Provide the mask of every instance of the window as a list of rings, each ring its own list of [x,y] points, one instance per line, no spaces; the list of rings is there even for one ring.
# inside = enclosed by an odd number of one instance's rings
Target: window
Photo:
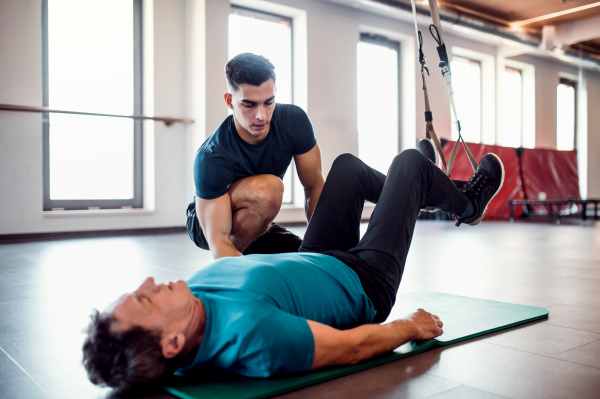
[[[464,140],[468,142],[481,143],[482,111],[482,70],[480,61],[454,56],[451,62],[452,83],[457,115],[460,121],[461,127],[461,133]],[[454,140],[458,139],[457,127],[453,126],[452,131],[452,136]],[[455,125],[456,120],[452,111],[451,112],[452,124]]]
[[[536,111],[535,106],[535,67],[530,64],[506,58],[501,60],[505,67],[501,77],[501,81],[499,89],[499,109],[496,139],[498,145],[528,148],[535,148],[535,141],[536,137],[535,126]],[[484,87],[483,92],[485,97],[486,90]],[[485,136],[485,127],[482,132]],[[485,71],[483,75],[485,81]]]
[[[499,127],[498,144],[504,146],[517,147],[521,147],[523,143],[522,124],[523,126],[523,93],[522,74],[520,70],[508,67],[503,71],[501,94],[501,110]]]
[[[142,114],[141,89],[141,0],[44,0],[43,5],[43,105],[52,109],[123,115]],[[55,114],[51,114],[43,118],[44,150],[44,210],[63,209],[81,209],[142,207],[142,172],[141,168],[142,122],[126,118]]]
[[[358,135],[358,148],[359,158],[372,167],[386,174],[394,157],[399,151],[399,123],[398,119],[399,111],[399,43],[378,35],[362,34],[357,49],[357,61]]]
[[[276,98],[277,103],[292,103],[292,20],[289,18],[239,7],[232,7],[229,17],[229,31],[228,54],[229,60],[238,54],[248,52],[264,56],[275,66],[277,91]],[[284,189],[283,203],[292,204],[294,197],[294,166],[293,161],[283,178]]]
[[[557,150],[573,150],[575,147],[575,135],[576,98],[575,94],[576,82],[563,78],[561,78],[558,86],[557,87]]]

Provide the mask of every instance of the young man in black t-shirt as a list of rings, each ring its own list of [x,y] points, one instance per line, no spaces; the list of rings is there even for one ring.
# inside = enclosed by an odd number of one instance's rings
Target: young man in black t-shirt
[[[281,207],[283,192],[282,179],[293,158],[305,193],[305,217],[310,220],[324,184],[322,173],[320,149],[316,141],[311,122],[305,112],[297,106],[275,103],[276,88],[274,67],[266,58],[245,52],[231,59],[225,67],[228,89],[224,96],[227,107],[233,112],[199,149],[194,162],[194,173],[196,197],[187,210],[187,225],[190,238],[201,248],[210,250],[214,258],[254,253],[297,252],[302,240],[290,232],[272,222]]]

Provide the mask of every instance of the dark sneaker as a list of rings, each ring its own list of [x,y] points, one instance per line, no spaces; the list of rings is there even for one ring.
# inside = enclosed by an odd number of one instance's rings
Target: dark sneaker
[[[417,145],[417,150],[423,154],[430,160],[435,164],[437,165],[438,162],[437,153],[435,149],[434,145],[431,140],[424,138],[419,141]]]
[[[487,153],[481,160],[473,176],[460,190],[472,201],[475,211],[473,216],[462,219],[457,217],[456,227],[463,223],[468,224],[473,226],[479,224],[484,217],[489,203],[501,189],[504,181],[504,167],[499,157],[492,153]]]

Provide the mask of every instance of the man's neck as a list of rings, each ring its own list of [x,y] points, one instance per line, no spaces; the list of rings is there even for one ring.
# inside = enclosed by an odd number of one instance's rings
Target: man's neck
[[[198,348],[203,338],[206,325],[206,310],[203,303],[199,298],[195,298],[195,299],[192,311],[192,318],[185,331],[186,343],[181,355],[186,356],[195,349]]]

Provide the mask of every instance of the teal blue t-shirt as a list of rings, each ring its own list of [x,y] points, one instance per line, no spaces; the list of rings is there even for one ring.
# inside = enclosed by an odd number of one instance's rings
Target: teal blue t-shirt
[[[308,253],[279,254],[221,258],[188,278],[187,282],[194,295],[201,299],[205,307],[207,320],[203,340],[192,364],[181,369],[183,373],[206,365],[229,372],[251,377],[267,377],[280,374],[305,372],[310,369],[314,356],[314,339],[306,319],[316,321],[342,330],[373,322],[375,314],[374,307],[365,293],[355,272],[338,259],[327,255]]]

